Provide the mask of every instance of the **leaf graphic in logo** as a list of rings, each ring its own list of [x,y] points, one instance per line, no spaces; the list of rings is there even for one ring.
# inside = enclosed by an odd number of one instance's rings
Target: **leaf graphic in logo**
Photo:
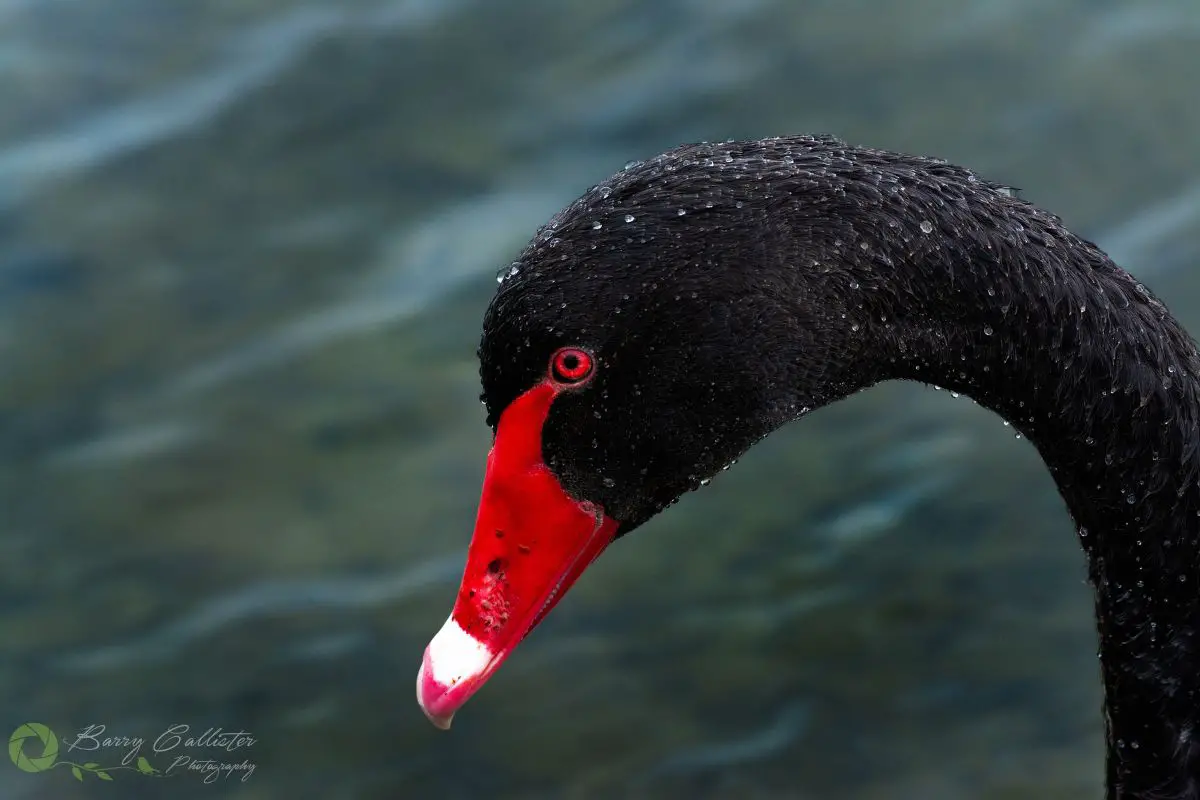
[[[112,777],[106,772],[102,771],[97,771],[96,774],[100,779],[107,781],[111,781]]]
[[[153,767],[144,756],[139,756],[137,760],[137,767],[138,771],[144,774],[149,775],[157,774],[158,770]]]
[[[78,766],[72,766],[71,771],[74,776],[78,781],[83,782],[83,776],[82,772]]]
[[[40,723],[28,722],[18,727],[10,737],[9,748],[10,758],[17,767],[24,771],[34,773],[45,771],[53,766],[57,758],[59,747],[57,738],[50,728]],[[35,753],[39,742],[42,748],[41,755],[32,755],[26,752],[26,748]]]

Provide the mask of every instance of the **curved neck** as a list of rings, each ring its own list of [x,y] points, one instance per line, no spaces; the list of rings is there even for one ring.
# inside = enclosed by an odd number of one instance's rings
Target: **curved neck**
[[[908,223],[879,237],[860,230],[860,249],[874,257],[853,263],[844,276],[861,297],[847,309],[860,336],[858,355],[871,377],[919,380],[965,394],[1004,417],[1037,447],[1077,525],[1095,592],[1108,740],[1108,781],[1110,798],[1200,798],[1200,436],[1200,362],[1194,342],[1156,299],[1094,246],[1069,234],[1054,217],[1007,197],[1003,203]],[[972,228],[960,224],[973,213]]]

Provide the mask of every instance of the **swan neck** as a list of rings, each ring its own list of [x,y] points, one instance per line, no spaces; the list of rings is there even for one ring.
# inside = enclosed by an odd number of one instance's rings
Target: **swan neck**
[[[1013,204],[1002,220],[986,219],[998,235],[909,242],[886,258],[898,266],[890,277],[860,266],[851,275],[864,297],[854,311],[867,343],[862,354],[877,376],[922,381],[964,394],[1001,415],[1038,449],[1074,519],[1095,594],[1107,731],[1110,798],[1200,797],[1200,475],[1200,361],[1193,340],[1149,291],[1092,245],[1071,235],[1054,218],[1028,206]]]

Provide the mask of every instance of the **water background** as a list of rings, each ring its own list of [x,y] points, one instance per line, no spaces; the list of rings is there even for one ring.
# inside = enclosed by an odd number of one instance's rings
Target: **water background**
[[[1099,798],[1103,750],[1091,601],[1070,521],[1032,447],[969,400],[915,385],[886,385],[817,413],[768,439],[718,480],[610,550],[443,735],[420,716],[411,689],[423,646],[448,613],[472,525],[487,445],[473,351],[496,274],[551,213],[624,164],[686,141],[825,131],[862,144],[943,157],[1013,186],[1107,250],[1200,332],[1200,7],[1192,0],[812,0],[485,2],[481,0],[103,0],[0,0],[0,729],[36,719],[65,736],[90,724],[149,739],[173,723],[253,731],[254,776],[206,785],[192,775],[162,781],[124,772],[78,784],[64,768],[32,776],[0,763],[0,796],[7,798],[450,798]]]

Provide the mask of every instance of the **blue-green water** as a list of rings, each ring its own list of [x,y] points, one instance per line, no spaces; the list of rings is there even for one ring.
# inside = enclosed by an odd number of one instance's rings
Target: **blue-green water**
[[[496,274],[549,214],[625,163],[688,140],[827,131],[857,143],[945,157],[1015,186],[1108,250],[1200,332],[1200,103],[1200,10],[1192,0],[923,0],[590,2],[435,0],[292,1],[0,0],[0,733],[37,720],[68,741],[89,724],[151,740],[171,724],[252,731],[255,745],[218,757],[257,765],[250,779],[149,778],[126,771],[76,782],[66,767],[32,775],[0,762],[0,797],[389,798],[499,797],[1098,798],[1103,754],[1090,593],[1069,520],[1032,448],[968,400],[918,386],[886,385],[813,415],[760,445],[727,474],[612,549],[443,734],[421,717],[411,689],[423,646],[448,613],[471,529],[489,435],[479,406],[474,347]],[[126,751],[64,752],[61,757],[112,765]]]

